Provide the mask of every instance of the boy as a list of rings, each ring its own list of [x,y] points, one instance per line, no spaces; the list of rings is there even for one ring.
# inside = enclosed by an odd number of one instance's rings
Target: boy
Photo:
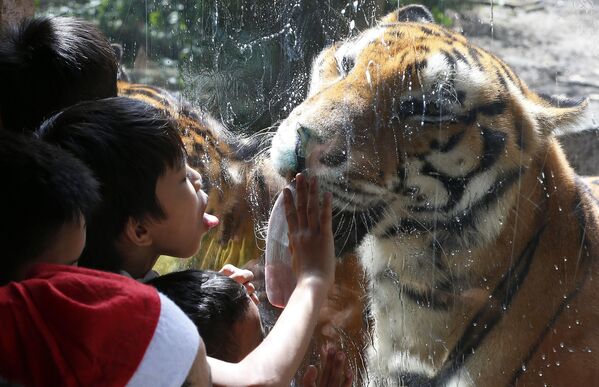
[[[0,126],[21,132],[30,132],[36,129],[42,121],[61,109],[80,101],[117,96],[117,79],[118,63],[113,49],[103,34],[92,23],[70,18],[56,17],[54,18],[37,18],[23,21],[18,26],[6,28],[0,35]]]
[[[0,168],[3,174],[3,185],[0,191],[0,202],[2,217],[0,224],[0,242],[3,257],[0,261],[0,285],[21,277],[29,266],[37,262],[76,264],[85,243],[85,221],[92,209],[99,202],[98,184],[87,167],[71,155],[46,143],[14,133],[0,130]]]
[[[191,256],[197,252],[203,234],[219,222],[216,218],[205,213],[206,196],[201,190],[201,177],[185,165],[185,152],[177,133],[176,126],[159,111],[141,102],[122,98],[111,98],[93,102],[84,102],[66,109],[42,125],[39,132],[40,137],[67,150],[80,159],[94,172],[101,185],[101,204],[88,223],[88,243],[79,262],[114,271],[125,270],[134,278],[146,276],[160,254],[184,257]],[[317,315],[334,280],[334,256],[331,219],[331,195],[326,194],[320,211],[317,183],[313,180],[308,187],[303,175],[297,175],[297,211],[289,191],[284,191],[290,238],[298,281],[296,288],[277,322],[265,340],[239,363],[232,364],[208,358],[214,384],[231,385],[287,385],[300,364],[315,326]]]
[[[40,138],[66,150],[85,163],[94,173],[101,185],[101,203],[88,222],[88,240],[80,260],[80,265],[108,271],[121,272],[138,279],[153,275],[151,269],[161,254],[179,257],[190,257],[198,251],[201,237],[207,230],[217,225],[218,221],[214,216],[205,213],[207,198],[201,188],[201,180],[197,172],[186,166],[186,154],[175,124],[158,110],[142,102],[122,97],[117,97],[96,101],[84,102],[68,108],[43,124],[39,131]]]
[[[231,363],[239,362],[249,354],[261,343],[265,336],[259,312],[255,302],[251,299],[243,286],[225,275],[211,271],[185,270],[164,275],[150,280],[147,284],[153,286],[173,301],[193,322],[203,336],[208,356]],[[321,387],[350,387],[353,379],[351,372],[347,370],[343,353],[331,347],[320,356],[323,363],[321,377],[318,378],[318,370],[313,366],[309,367],[302,381],[302,385],[308,387],[316,384],[317,378]]]
[[[65,266],[75,264],[85,242],[85,218],[98,200],[98,184],[84,164],[65,152],[38,140],[7,131],[0,131],[0,166],[3,172],[3,186],[0,192],[0,211],[2,215],[0,237],[3,253],[0,264],[0,317],[2,328],[0,335],[0,383],[17,383],[25,385],[147,385],[148,381],[155,383],[184,383],[191,367],[196,377],[208,375],[204,349],[196,328],[168,298],[134,281],[118,275]]]

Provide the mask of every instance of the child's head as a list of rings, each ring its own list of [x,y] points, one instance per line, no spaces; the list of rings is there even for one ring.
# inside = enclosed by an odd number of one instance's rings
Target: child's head
[[[3,173],[3,184],[0,190],[0,211],[2,215],[0,225],[0,242],[3,257],[0,261],[0,285],[18,278],[30,263],[42,262],[72,264],[77,261],[85,243],[85,220],[93,206],[99,201],[98,185],[91,173],[80,161],[64,151],[35,139],[0,129],[0,169]]]
[[[117,60],[113,49],[104,35],[93,25],[84,21],[70,18],[56,17],[54,18],[37,18],[23,21],[17,26],[7,28],[0,35],[0,115],[3,127],[18,131],[32,131],[45,119],[61,109],[80,101],[117,96]]]
[[[38,133],[41,138],[66,150],[84,162],[94,173],[100,184],[101,203],[88,222],[88,240],[80,261],[80,265],[109,271],[125,270],[134,277],[142,277],[162,254],[180,257],[188,257],[196,253],[199,248],[202,235],[217,222],[213,217],[204,213],[207,200],[205,193],[200,190],[201,180],[197,173],[186,166],[186,155],[176,124],[161,111],[143,102],[121,97],[83,102],[66,109],[43,124]]]
[[[186,270],[186,271],[170,273],[150,280],[148,284],[153,286],[172,300],[196,325],[206,345],[207,355],[227,362],[239,362],[260,344],[264,336],[263,330],[257,307],[248,295],[243,285],[224,275],[219,273],[208,271]]]

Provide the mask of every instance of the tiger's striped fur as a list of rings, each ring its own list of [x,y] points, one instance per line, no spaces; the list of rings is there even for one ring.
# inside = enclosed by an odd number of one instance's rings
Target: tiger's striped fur
[[[309,97],[281,124],[272,142],[271,160],[282,176],[306,168],[310,174],[318,176],[322,189],[333,192],[336,245],[340,253],[357,248],[369,281],[370,308],[374,322],[373,343],[368,360],[369,382],[371,386],[480,386],[593,385],[599,377],[599,304],[596,298],[599,269],[598,208],[592,195],[569,166],[552,132],[572,125],[583,112],[587,102],[551,101],[532,92],[505,63],[489,52],[469,43],[464,36],[434,24],[425,7],[407,6],[385,17],[380,24],[352,39],[327,48],[314,60]]]

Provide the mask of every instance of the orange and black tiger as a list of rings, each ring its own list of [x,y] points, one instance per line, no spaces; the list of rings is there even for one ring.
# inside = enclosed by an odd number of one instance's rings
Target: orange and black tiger
[[[352,39],[327,48],[314,60],[309,95],[280,126],[272,141],[271,161],[283,177],[304,169],[319,179],[322,188],[333,193],[336,245],[339,252],[357,250],[368,279],[369,307],[374,324],[368,358],[368,383],[372,386],[581,386],[596,385],[599,378],[599,281],[599,211],[594,197],[569,166],[553,133],[558,128],[566,130],[584,113],[586,101],[551,100],[534,93],[504,62],[459,34],[435,24],[428,9],[410,5],[385,17],[379,24]]]

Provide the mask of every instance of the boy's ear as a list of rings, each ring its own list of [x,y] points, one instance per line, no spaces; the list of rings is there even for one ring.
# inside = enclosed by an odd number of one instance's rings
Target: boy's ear
[[[126,238],[130,240],[134,244],[138,246],[148,246],[152,244],[152,240],[151,235],[148,229],[143,221],[140,221],[130,216],[126,223],[124,231]]]

